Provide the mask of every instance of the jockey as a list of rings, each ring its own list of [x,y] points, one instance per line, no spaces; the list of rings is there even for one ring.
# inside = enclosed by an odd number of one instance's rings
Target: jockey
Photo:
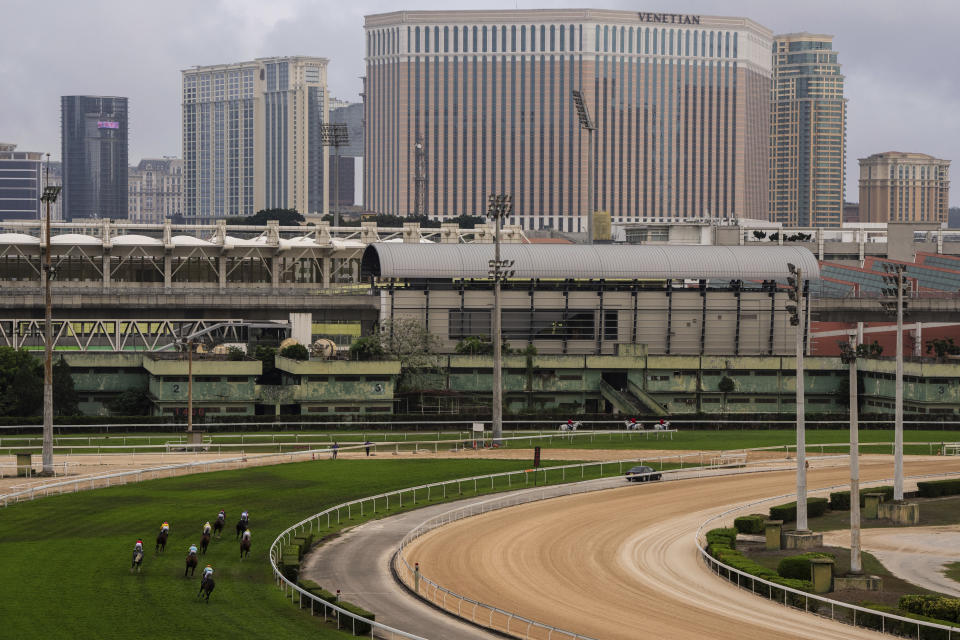
[[[242,540],[249,542],[251,538],[251,534],[250,529],[246,529],[243,533],[242,536]]]
[[[221,509],[218,514],[217,518],[221,523],[225,521],[225,510]]]
[[[209,535],[212,531],[212,527],[209,521],[207,521],[203,526],[202,534]]]
[[[134,551],[134,552],[138,552],[142,553],[143,551],[143,544],[142,539],[138,539],[135,544]]]
[[[191,544],[191,545],[188,550],[188,556],[196,556],[198,552],[198,548],[195,544]]]
[[[170,528],[170,526],[167,521],[164,521],[161,526],[160,531],[160,533],[165,533],[169,534]]]
[[[246,523],[249,521],[249,515],[248,511],[244,510],[241,514],[240,519],[241,522]]]
[[[214,571],[211,565],[209,564],[203,569],[201,579],[201,584],[205,583],[208,577],[212,576]]]

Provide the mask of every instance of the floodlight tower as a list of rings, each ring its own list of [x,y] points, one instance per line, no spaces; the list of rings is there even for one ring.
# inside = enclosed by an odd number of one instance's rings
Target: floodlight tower
[[[502,436],[502,344],[500,292],[502,280],[511,277],[515,273],[511,270],[505,270],[513,266],[513,261],[501,259],[500,246],[501,224],[512,212],[512,196],[507,194],[491,194],[488,199],[487,217],[495,219],[495,258],[489,262],[490,274],[493,279],[494,297],[491,338],[493,345],[493,380],[492,437],[495,444],[499,443]]]
[[[334,196],[331,200],[334,218],[334,227],[338,227],[340,222],[339,211],[340,196],[339,191],[339,174],[340,170],[339,161],[339,148],[349,143],[349,133],[346,124],[340,123],[324,123],[320,125],[320,136],[322,146],[329,147],[333,147],[334,151],[335,163],[335,168],[332,172],[333,176],[333,185],[332,189]]]
[[[895,410],[894,483],[894,501],[903,501],[904,470],[903,465],[903,321],[907,304],[904,300],[904,295],[909,285],[905,278],[906,265],[886,263],[882,264],[886,273],[883,277],[886,286],[881,292],[892,301],[880,303],[888,313],[896,316],[897,335],[896,340]]]
[[[52,319],[52,302],[51,281],[53,277],[53,268],[51,264],[51,204],[57,201],[61,186],[49,186],[49,154],[47,154],[46,184],[40,199],[46,204],[45,233],[45,246],[43,272],[45,304],[45,347],[43,405],[42,466],[41,474],[45,476],[54,476],[53,461],[53,383],[52,360],[53,342]]]
[[[857,343],[857,337],[853,335],[848,343],[840,343],[841,361],[848,364],[849,370],[850,469],[850,527],[851,539],[850,572],[856,574],[862,573],[860,534],[861,521],[860,512],[859,472],[858,389],[857,359],[862,349]]]
[[[594,237],[593,224],[594,202],[594,144],[597,128],[592,120],[584,102],[581,90],[572,90],[571,92],[580,127],[588,132],[588,204],[587,221],[588,243],[593,244]]]
[[[797,484],[797,532],[804,532],[808,530],[807,511],[807,494],[805,442],[804,355],[804,332],[806,316],[804,306],[804,283],[801,269],[788,262],[788,269],[791,275],[787,278],[788,284],[787,290],[789,298],[795,304],[787,305],[786,309],[790,315],[790,324],[796,328],[796,390]]]

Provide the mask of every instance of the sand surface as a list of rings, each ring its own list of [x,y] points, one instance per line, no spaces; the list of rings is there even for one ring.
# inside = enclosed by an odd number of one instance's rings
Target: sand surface
[[[861,548],[878,558],[892,574],[919,586],[960,598],[960,583],[946,577],[943,573],[943,565],[960,561],[960,526],[939,526],[930,527],[878,528],[861,530]],[[850,548],[849,530],[824,533],[824,544]]]
[[[878,638],[876,634],[787,609],[741,590],[714,576],[699,558],[693,534],[705,518],[732,505],[793,491],[795,472],[774,472],[634,486],[508,508],[443,526],[413,543],[406,553],[407,560],[419,562],[423,574],[454,592],[554,626],[605,640],[632,640],[637,638],[794,639]],[[842,484],[848,480],[847,467],[832,466],[824,468],[812,467],[807,480],[811,490]],[[960,471],[960,460],[941,459],[907,460],[907,474]],[[890,478],[893,470],[889,459],[861,461],[861,478],[865,481]]]

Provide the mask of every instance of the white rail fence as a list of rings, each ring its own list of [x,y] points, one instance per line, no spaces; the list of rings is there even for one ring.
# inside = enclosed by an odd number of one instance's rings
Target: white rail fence
[[[498,479],[502,490],[529,487],[532,477],[538,482],[556,482],[558,473],[560,484],[495,498],[444,513],[421,524],[404,538],[394,558],[393,569],[396,576],[412,591],[417,592],[415,571],[402,553],[408,544],[427,531],[455,520],[493,510],[544,499],[610,488],[606,483],[581,483],[588,468],[596,468],[601,477],[615,468],[617,475],[624,473],[624,469],[636,464],[676,461],[680,464],[695,459],[702,463],[702,452],[669,456],[655,456],[626,460],[594,462],[497,473],[439,482],[380,494],[337,505],[294,524],[279,535],[270,547],[270,561],[277,585],[301,608],[309,605],[313,614],[319,608],[326,615],[346,616],[356,622],[371,625],[371,637],[385,633],[387,638],[413,638],[417,636],[360,617],[344,609],[338,608],[301,588],[285,576],[278,566],[285,546],[301,533],[318,533],[352,518],[354,514],[376,513],[378,506],[389,511],[391,504],[401,508],[406,497],[408,505],[417,503],[418,495],[430,502],[435,497],[445,499],[448,494],[461,495],[464,484],[476,494],[481,490],[495,490]],[[525,638],[592,640],[586,636],[554,627],[459,595],[439,585],[421,573],[419,579],[424,587],[419,596],[451,613],[479,624],[485,624],[480,611],[485,611],[486,625]],[[682,470],[688,473],[695,472],[730,473],[730,469],[694,465]],[[747,464],[759,471],[777,465],[776,461],[764,460]],[[654,471],[667,476],[680,473],[681,469]],[[566,484],[569,473],[571,482]]]
[[[771,582],[734,568],[719,561],[711,556],[706,548],[705,535],[707,530],[720,526],[720,521],[751,507],[783,499],[795,499],[793,492],[740,505],[717,514],[703,522],[696,532],[695,543],[703,561],[714,573],[741,588],[785,606],[801,610],[842,623],[918,640],[949,640],[960,639],[960,627],[928,622],[839,601]],[[913,479],[935,478],[960,475],[959,472],[909,476]],[[810,493],[822,493],[847,488],[846,483],[818,490]],[[890,479],[865,483],[869,485],[877,485]]]

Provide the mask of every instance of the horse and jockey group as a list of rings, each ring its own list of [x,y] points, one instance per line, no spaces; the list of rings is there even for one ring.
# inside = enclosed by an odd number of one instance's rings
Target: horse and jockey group
[[[186,558],[184,576],[193,575],[196,567],[199,563],[199,555],[205,555],[212,535],[215,533],[218,540],[224,527],[226,516],[225,511],[221,509],[212,525],[210,521],[203,523],[200,544],[191,544],[188,549]],[[248,511],[244,510],[241,515],[236,527],[237,537],[240,541],[240,550],[241,558],[249,554],[251,543],[250,516]],[[204,595],[207,603],[215,585],[213,576],[214,570],[211,564],[207,564],[201,572],[200,588],[197,594],[198,599]],[[158,554],[165,550],[166,543],[170,533],[170,525],[168,521],[163,521],[158,532],[155,550]],[[140,572],[144,555],[143,540],[139,537],[134,544],[131,572],[135,569]]]
[[[635,418],[631,418],[624,421],[624,425],[627,430],[633,430],[640,431],[644,430],[644,424]],[[666,430],[670,429],[670,422],[662,418],[657,422],[653,423],[653,430]]]

